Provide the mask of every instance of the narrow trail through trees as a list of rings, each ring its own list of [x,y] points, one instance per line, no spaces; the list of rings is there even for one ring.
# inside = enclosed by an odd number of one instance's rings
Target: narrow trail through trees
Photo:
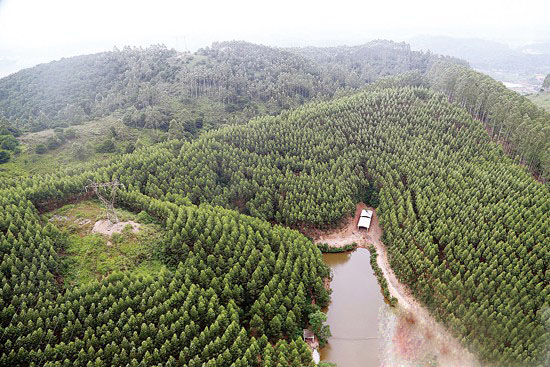
[[[369,231],[356,229],[361,209],[375,209],[359,202],[356,207],[356,211],[353,217],[346,218],[338,228],[329,232],[317,233],[314,237],[314,243],[326,243],[332,247],[340,247],[355,242],[358,247],[365,248],[372,246],[376,248],[378,255],[377,261],[388,283],[390,294],[398,299],[397,313],[399,320],[393,336],[393,351],[400,360],[414,363],[428,355],[436,358],[439,364],[448,367],[468,367],[481,366],[475,356],[471,353],[440,323],[433,318],[425,307],[418,303],[407,287],[397,279],[389,264],[386,248],[381,240],[382,232],[375,212]]]

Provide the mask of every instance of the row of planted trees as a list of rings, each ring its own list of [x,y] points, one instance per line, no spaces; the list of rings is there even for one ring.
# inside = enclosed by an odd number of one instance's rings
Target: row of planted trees
[[[0,289],[0,333],[2,342],[0,348],[0,366],[275,366],[281,364],[298,367],[311,364],[311,352],[301,338],[301,329],[307,325],[308,314],[327,304],[329,297],[321,278],[328,276],[328,269],[322,262],[319,250],[297,232],[227,210],[208,206],[197,207],[180,198],[180,205],[153,199],[135,191],[122,192],[119,197],[120,204],[137,211],[145,210],[165,225],[166,235],[160,257],[169,265],[169,270],[148,276],[140,276],[129,273],[116,273],[103,280],[75,288],[65,288],[59,276],[60,254],[67,244],[63,235],[52,225],[42,223],[32,202],[27,199],[40,192],[41,198],[55,199],[72,196],[84,176],[66,178],[59,187],[37,184],[32,190],[13,187],[1,190],[0,240],[2,285]],[[318,306],[311,305],[314,297]]]
[[[433,65],[426,76],[432,87],[447,94],[450,100],[457,103],[466,109],[476,118],[483,121],[492,138],[503,145],[505,151],[526,166],[542,180],[547,181],[550,177],[550,113],[536,106],[526,98],[508,89],[501,83],[484,74],[460,65],[442,62]]]
[[[430,310],[483,359],[501,365],[541,365],[548,332],[543,328],[548,317],[547,248],[550,198],[548,188],[534,180],[528,172],[508,158],[499,145],[492,143],[483,125],[443,95],[421,87],[392,88],[388,84],[329,103],[317,103],[273,117],[257,118],[245,126],[229,127],[209,133],[190,143],[168,142],[127,155],[109,164],[99,165],[94,169],[3,182],[3,205],[9,216],[0,217],[4,246],[17,271],[2,270],[11,291],[19,282],[8,274],[28,274],[18,249],[26,252],[26,241],[42,227],[19,229],[29,221],[37,222],[33,207],[78,194],[86,180],[109,181],[116,177],[129,189],[122,202],[136,210],[146,209],[165,221],[168,233],[163,259],[185,275],[177,285],[189,291],[193,285],[202,292],[204,303],[235,310],[250,340],[287,338],[300,344],[293,335],[306,323],[312,296],[326,303],[321,278],[327,274],[316,247],[295,232],[269,224],[261,219],[292,225],[330,226],[352,210],[373,184],[380,190],[378,212],[391,265],[396,274]],[[41,254],[45,261],[33,260],[47,279],[55,274],[56,235],[41,229],[39,243],[52,243]],[[29,323],[19,317],[20,296],[1,325],[13,336],[6,355],[20,353],[14,325]],[[211,330],[212,315],[200,316],[202,325],[191,316],[193,306],[202,315],[198,304],[183,305],[187,292],[171,302],[190,314],[182,324],[199,323],[199,330]],[[55,310],[68,292],[58,295],[50,290],[50,300],[43,308]],[[240,217],[236,212],[208,206],[213,204],[250,214],[259,218]],[[122,332],[127,338],[142,335],[131,327]],[[35,296],[25,299],[25,308],[33,304]],[[48,325],[57,324],[53,311]],[[172,282],[176,275],[162,275]],[[110,282],[96,286],[110,289]],[[6,298],[5,305],[11,305],[13,298]],[[88,310],[82,313],[85,322]]]

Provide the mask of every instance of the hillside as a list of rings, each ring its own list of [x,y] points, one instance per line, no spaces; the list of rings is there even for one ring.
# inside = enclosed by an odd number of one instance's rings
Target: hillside
[[[527,96],[528,99],[538,106],[544,109],[548,112],[550,112],[550,92],[540,92],[540,93]]]
[[[16,148],[19,152],[11,154],[10,160],[0,165],[0,179],[11,177],[33,175],[43,173],[50,173],[58,171],[60,167],[66,168],[92,164],[97,161],[108,161],[122,154],[132,152],[134,149],[158,143],[170,137],[169,133],[157,130],[136,128],[125,125],[121,120],[108,116],[84,124],[76,125],[64,129],[60,127],[22,134],[17,137],[18,144]],[[0,139],[4,136],[0,134]]]
[[[330,60],[319,59],[317,53],[340,51],[329,49],[286,50],[237,41],[216,43],[193,54],[180,53],[160,45],[144,49],[127,47],[122,50],[68,58],[23,70],[0,80],[0,115],[10,120],[14,126],[31,131],[38,131],[49,127],[73,125],[117,113],[127,125],[166,130],[170,129],[181,135],[194,134],[199,130],[233,122],[243,122],[258,114],[275,114],[283,109],[295,107],[306,101],[318,98],[325,99],[332,97],[339,88],[359,88],[380,77],[412,70],[425,71],[432,56],[409,50],[407,46],[385,41],[379,41],[343,50],[348,53],[343,64],[340,57]]]
[[[462,66],[442,62],[434,64],[426,76],[428,84],[434,89],[445,93],[448,98],[466,109],[475,118],[483,122],[492,139],[502,145],[506,153],[525,166],[541,181],[546,182],[550,177],[550,114],[534,104],[527,98],[508,89],[502,84],[484,74]]]
[[[202,132],[219,126],[243,123],[253,116],[275,114],[284,109],[295,107],[312,100],[328,100],[335,96],[349,94],[384,76],[409,72],[414,73],[403,84],[422,84],[422,76],[433,62],[444,60],[460,63],[460,61],[412,51],[406,44],[387,41],[375,41],[359,46],[326,48],[283,49],[236,41],[215,43],[192,54],[176,52],[160,45],[144,49],[127,47],[122,50],[69,58],[24,70],[0,80],[0,125],[18,131],[15,137],[3,130],[0,135],[0,177],[50,172],[59,166],[72,167],[98,159],[109,159],[117,155],[130,152],[137,147],[172,139],[193,139]]]
[[[156,130],[153,143],[169,138],[192,139],[203,131],[227,124],[242,123],[252,116],[275,114],[284,109],[298,106],[311,100],[327,100],[335,96],[349,94],[389,75],[400,75],[399,85],[425,85],[443,92],[467,108],[474,117],[482,120],[494,139],[503,145],[507,153],[516,158],[544,182],[550,177],[549,139],[547,126],[550,117],[525,98],[511,92],[489,77],[469,68],[459,59],[412,51],[407,44],[379,40],[358,46],[314,47],[282,49],[241,42],[216,43],[191,55],[178,53],[163,46],[110,52],[67,59],[25,70],[0,80],[0,113],[10,117],[0,124],[24,131],[41,131],[53,126],[65,127],[71,124],[79,124],[91,119],[100,125],[100,121],[122,121],[128,128]],[[35,171],[32,163],[47,157],[57,164],[62,163],[54,153],[58,146],[68,146],[62,136],[56,135],[40,142],[52,151],[44,156],[31,154],[35,146],[24,144],[20,147],[2,148],[3,162],[14,161],[9,168],[4,164],[2,170],[11,174]],[[116,153],[133,151],[137,138],[127,139],[124,135],[111,137],[89,146],[87,156],[94,159],[93,150],[102,150],[101,145],[110,145],[109,152]],[[83,135],[90,135],[88,128],[82,128]],[[544,107],[544,95],[537,97]],[[22,136],[21,143],[30,140]]]
[[[544,365],[550,290],[546,281],[550,164],[550,114],[488,76],[473,70],[460,60],[413,51],[405,44],[378,40],[361,46],[320,48],[281,49],[241,42],[216,43],[193,54],[179,53],[162,46],[109,52],[66,59],[28,69],[0,81],[0,153],[9,160],[0,167],[0,366],[114,365],[173,366],[313,366],[310,350],[300,333],[331,298],[325,286],[330,270],[324,265],[318,246],[302,234],[334,228],[362,202],[375,208],[382,235],[378,244],[395,277],[425,313],[443,324],[457,341],[490,366],[528,367]],[[104,213],[87,184],[120,181],[116,205],[120,217],[133,223],[113,235],[93,231]]]
[[[341,79],[346,81],[346,86],[357,88],[386,76],[416,71],[422,74],[426,72],[431,64],[436,61],[446,61],[466,65],[466,61],[446,56],[439,56],[427,53],[412,51],[410,46],[403,42],[399,43],[385,40],[376,40],[363,45],[353,46],[288,48],[289,51],[314,61],[324,68],[327,74],[335,74]]]
[[[537,182],[492,142],[482,123],[444,96],[425,88],[374,86],[365,92],[330,102],[318,102],[271,117],[260,117],[242,126],[232,126],[206,133],[192,142],[173,141],[138,150],[98,168],[1,182],[0,242],[2,246],[3,301],[2,330],[7,339],[0,348],[0,365],[50,364],[62,360],[107,363],[117,350],[134,351],[116,356],[120,365],[136,358],[148,365],[180,364],[228,366],[266,366],[291,359],[301,366],[312,363],[297,331],[305,325],[313,296],[321,307],[329,301],[321,279],[328,274],[317,248],[298,232],[268,223],[265,219],[299,228],[305,225],[330,226],[355,209],[355,203],[364,199],[369,189],[379,191],[378,212],[392,269],[437,319],[445,323],[461,341],[486,361],[509,366],[537,365],[544,355],[549,288],[545,281],[545,228],[549,228],[548,188]],[[91,180],[102,182],[117,178],[125,185],[118,204],[133,212],[146,211],[166,230],[158,258],[170,268],[164,273],[145,278],[120,272],[82,287],[66,289],[55,281],[64,244],[62,235],[38,220],[37,211],[82,195],[82,187]],[[242,216],[231,208],[258,218]]]

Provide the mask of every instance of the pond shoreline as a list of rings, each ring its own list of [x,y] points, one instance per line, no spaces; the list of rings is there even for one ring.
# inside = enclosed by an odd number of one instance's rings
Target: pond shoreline
[[[408,288],[398,280],[390,266],[385,246],[381,241],[382,233],[375,210],[363,203],[358,203],[355,215],[344,219],[338,228],[327,232],[318,234],[314,240],[316,244],[325,243],[330,248],[344,247],[353,243],[357,244],[356,248],[367,248],[371,246],[375,249],[378,255],[376,261],[387,284],[389,295],[398,299],[398,306],[394,309],[397,313],[398,317],[396,329],[393,334],[392,353],[397,354],[397,359],[404,361],[402,366],[413,366],[425,362],[426,358],[432,356],[440,365],[451,367],[476,367],[480,365],[476,357],[463,346],[445,326],[438,322],[430,315],[429,311],[416,300]],[[358,214],[364,209],[372,209],[374,213],[370,229],[366,231],[357,229]],[[384,367],[390,364],[382,363]],[[422,351],[415,351],[421,347]],[[396,360],[396,358],[389,358],[389,360]],[[388,353],[386,349],[386,358]]]
[[[352,252],[328,253],[323,254],[323,260],[331,269],[332,279],[325,282],[325,286],[330,285],[333,291],[331,302],[325,311],[327,312],[327,322],[331,329],[332,335],[325,347],[321,349],[321,356],[323,361],[335,362],[339,366],[353,367],[378,366],[380,361],[378,328],[379,322],[379,308],[385,305],[377,280],[371,268],[370,261],[370,253],[365,249],[358,249]]]

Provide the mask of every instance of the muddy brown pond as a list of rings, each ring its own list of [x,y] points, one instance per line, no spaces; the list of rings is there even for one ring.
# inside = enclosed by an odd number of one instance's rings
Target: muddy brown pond
[[[384,300],[370,264],[370,252],[365,249],[358,249],[353,252],[345,253],[323,254],[324,262],[331,267],[334,275],[330,285],[333,291],[328,309],[327,316],[332,334],[328,344],[321,350],[321,360],[336,363],[338,367],[380,367],[378,328],[379,309],[384,304]]]

